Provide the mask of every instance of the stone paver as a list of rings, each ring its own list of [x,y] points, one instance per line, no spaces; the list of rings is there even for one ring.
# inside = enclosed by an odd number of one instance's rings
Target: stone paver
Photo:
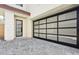
[[[16,40],[10,41],[2,41],[1,39],[0,44],[0,55],[78,55],[79,53],[79,49],[74,48],[62,45],[54,43],[53,43],[46,41],[33,38],[31,39],[25,38],[27,39],[21,38],[17,38]]]

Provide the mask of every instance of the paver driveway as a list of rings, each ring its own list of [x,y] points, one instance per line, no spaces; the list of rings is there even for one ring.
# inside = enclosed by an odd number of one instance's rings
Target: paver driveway
[[[16,38],[15,40],[11,41],[2,41],[1,39],[0,44],[0,55],[73,55],[71,54],[76,55],[74,54],[78,55],[79,53],[79,49],[73,48],[66,46],[54,43],[53,43],[46,41],[33,38],[32,39],[24,38]]]

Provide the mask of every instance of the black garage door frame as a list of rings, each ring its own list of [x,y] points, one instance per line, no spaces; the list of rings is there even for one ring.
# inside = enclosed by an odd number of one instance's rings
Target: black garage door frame
[[[78,37],[79,33],[79,7],[74,7],[76,8],[73,8],[63,11],[59,13],[57,13],[53,15],[39,19],[38,19],[34,21],[33,21],[33,37],[36,38],[48,41],[57,43],[61,44],[72,47],[79,48],[79,35]],[[75,19],[77,21],[76,24],[78,26],[74,27],[61,27],[60,29],[76,29],[76,33],[77,31],[76,35],[67,35],[59,34],[59,27],[59,23],[62,22],[73,20]],[[77,16],[76,14],[77,18],[68,19],[59,21],[59,15],[66,14],[64,13],[73,12],[71,11],[76,11],[77,12]],[[77,44],[75,44],[64,42],[59,41],[59,36],[65,36],[72,37],[76,37],[77,38],[76,43]],[[57,34],[53,34],[51,35],[56,35],[57,36],[57,40],[55,40],[47,39],[47,35],[48,35],[47,30],[48,29],[56,29],[57,30]],[[47,20],[48,18],[53,17],[56,16],[57,16],[57,21],[51,22],[48,23],[57,23],[57,28],[47,28],[47,23],[48,25]],[[46,24],[46,28],[41,28],[41,29],[45,29],[47,31],[45,33],[41,33],[41,34],[45,34],[46,36],[45,38],[42,38],[39,36],[40,34],[39,30],[40,30],[40,25],[44,25],[42,24]],[[36,32],[38,35],[38,36],[35,36],[34,34],[35,34],[34,30],[37,29],[38,31],[38,33]],[[45,19],[45,23],[40,24],[39,21],[42,20]],[[34,23],[38,21],[38,24],[34,24]],[[34,28],[34,26],[38,26],[38,28]]]

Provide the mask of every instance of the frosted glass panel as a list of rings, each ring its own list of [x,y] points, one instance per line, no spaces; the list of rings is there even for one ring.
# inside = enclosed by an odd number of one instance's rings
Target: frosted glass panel
[[[45,23],[46,23],[46,19],[42,20],[40,20],[40,24]]]
[[[70,35],[76,35],[76,29],[59,29],[59,34],[63,34]]]
[[[57,34],[57,29],[47,29],[47,33],[56,34]]]
[[[42,38],[46,38],[46,34],[40,34],[38,35]]]
[[[40,25],[40,28],[46,28],[46,24],[42,24],[44,25]]]
[[[38,32],[38,30],[34,30],[34,32]]]
[[[34,36],[38,37],[38,34],[34,33]]]
[[[39,30],[41,34],[42,33],[46,33],[46,29],[42,29],[44,30]]]
[[[57,28],[57,23],[49,23],[51,24],[47,24],[47,28]]]
[[[71,20],[69,21],[59,22],[59,27],[77,27],[76,22],[78,21],[76,20]]]
[[[18,35],[18,36],[22,34],[20,31],[17,31],[16,35]]]
[[[57,41],[57,35],[47,35],[47,39],[49,39]]]
[[[40,26],[34,26],[34,28],[38,28]]]
[[[77,11],[73,11],[71,12],[70,12],[63,14],[59,16],[59,20],[64,20],[68,19],[77,18]]]
[[[35,23],[34,21],[34,25],[39,23],[38,22],[37,20]]]
[[[15,24],[20,25],[21,23],[21,21],[17,21],[17,23]]]
[[[71,37],[63,36],[59,36],[59,41],[64,42],[75,44],[76,44],[76,42],[77,38],[75,37]]]
[[[18,20],[16,20],[16,35],[17,37],[22,36],[23,31],[22,30],[23,26],[22,25],[22,21]]]
[[[53,17],[47,18],[47,22],[52,22],[57,21],[57,16]]]

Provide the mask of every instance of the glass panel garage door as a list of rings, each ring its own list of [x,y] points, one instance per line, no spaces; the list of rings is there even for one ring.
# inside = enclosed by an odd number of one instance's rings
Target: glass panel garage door
[[[77,23],[78,18],[77,15],[78,17],[77,13],[78,15],[77,11],[78,13],[77,9],[72,9],[74,10],[69,10],[65,12],[62,12],[58,14],[51,16],[41,19],[34,21],[33,22],[33,36],[39,38],[41,38],[47,40],[51,40],[55,42],[66,44],[72,46],[70,45],[77,46],[78,42],[76,41],[78,41],[77,36],[77,32],[78,28],[77,30],[77,25],[78,21]]]

